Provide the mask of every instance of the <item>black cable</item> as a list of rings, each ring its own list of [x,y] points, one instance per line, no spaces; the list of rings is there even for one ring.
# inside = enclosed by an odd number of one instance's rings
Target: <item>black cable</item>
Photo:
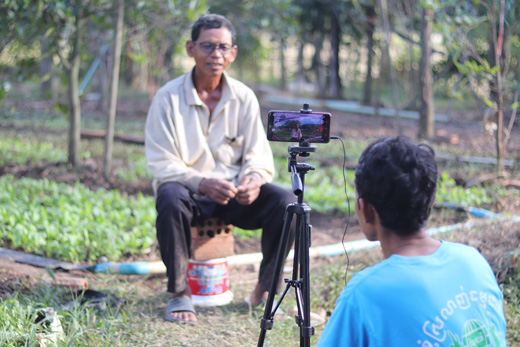
[[[350,200],[347,191],[346,170],[346,151],[345,146],[343,141],[340,137],[336,136],[332,136],[329,138],[340,140],[342,145],[344,154],[343,167],[342,174],[343,172],[344,186],[344,191],[347,201],[347,220],[346,224],[342,238],[342,244],[345,254],[347,258],[347,265],[345,269],[345,285],[347,284],[348,272],[350,261],[348,253],[345,246],[345,239],[348,229],[350,222],[350,216],[351,212],[350,207]]]

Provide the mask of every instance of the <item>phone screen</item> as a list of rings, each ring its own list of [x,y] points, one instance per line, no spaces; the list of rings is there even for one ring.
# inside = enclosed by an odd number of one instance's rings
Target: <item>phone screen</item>
[[[305,141],[313,143],[328,143],[330,139],[330,124],[331,114],[320,112],[304,113],[293,111],[270,111],[268,114],[267,137],[269,141],[294,142],[300,142]]]

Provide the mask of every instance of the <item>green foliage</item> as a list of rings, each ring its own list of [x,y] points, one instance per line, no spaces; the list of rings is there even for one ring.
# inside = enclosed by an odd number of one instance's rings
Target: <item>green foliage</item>
[[[314,308],[323,307],[330,310],[331,313],[336,301],[343,289],[354,273],[353,268],[347,269],[347,265],[341,263],[339,264],[331,264],[315,274],[313,272],[313,279],[316,285],[312,287],[314,295],[311,296],[311,306]]]
[[[155,237],[154,226],[156,213],[153,198],[140,195],[136,197],[129,197],[122,195],[117,191],[107,191],[103,189],[92,191],[78,183],[74,186],[44,180],[34,180],[27,178],[17,179],[10,175],[0,177],[0,246],[11,248],[20,248],[28,252],[75,262],[96,260],[99,256],[105,256],[110,259],[117,260],[123,256],[138,255],[153,244]]]
[[[261,229],[253,230],[247,230],[239,228],[234,226],[232,234],[233,232],[234,237],[238,237],[244,240],[247,240],[251,238],[260,240],[262,234],[262,230]]]
[[[65,161],[67,157],[66,151],[61,148],[52,142],[41,142],[40,139],[24,134],[17,134],[13,137],[9,138],[4,137],[0,138],[0,165],[22,165],[30,163],[38,163],[43,161],[48,162],[56,162]]]
[[[445,40],[444,46],[453,58],[453,62],[459,71],[464,77],[462,84],[472,90],[482,103],[491,108],[504,107],[504,113],[516,108],[513,96],[518,89],[518,74],[509,66],[509,62],[516,54],[519,39],[517,27],[515,23],[518,16],[518,6],[514,6],[512,1],[499,2],[490,0],[469,2],[429,0],[428,4],[434,8],[436,23],[436,29],[442,33]],[[500,105],[498,99],[504,100],[504,106]],[[495,29],[499,27],[504,28],[503,32]],[[501,50],[496,55],[495,50]],[[496,56],[500,61],[495,61]],[[500,5],[504,5],[503,10]]]
[[[463,205],[463,206],[472,207],[480,206],[489,204],[497,198],[505,195],[506,192],[504,188],[497,186],[465,188],[457,185],[454,179],[450,178],[449,173],[443,172],[438,182],[437,194],[436,195],[436,202],[441,203],[445,202]]]
[[[23,295],[17,295],[4,299],[0,299],[0,345],[5,346],[43,346],[39,341],[46,341],[45,346],[50,345],[53,337],[56,342],[52,346],[108,346],[121,345],[121,328],[127,320],[126,312],[121,311],[120,307],[109,307],[104,310],[96,310],[95,308],[76,305],[66,309],[62,307],[65,301],[76,297],[70,291],[52,287],[38,287],[30,293]],[[50,320],[55,317],[37,320],[42,308],[53,308],[56,313],[55,324],[58,328],[53,331]],[[63,329],[63,333],[59,332],[59,327]]]
[[[154,0],[137,2],[137,6],[125,6],[125,25],[130,29],[126,31],[127,39],[132,42],[130,50],[122,52],[122,59],[136,64],[147,70],[158,86],[163,84],[172,77],[175,51],[179,48],[184,46],[185,41],[189,38],[189,29],[192,24],[199,16],[207,11],[206,0],[175,1]]]
[[[340,212],[347,213],[354,213],[349,203],[355,197],[354,170],[345,170],[345,181],[342,168],[343,158],[343,149],[331,143],[325,147],[320,148],[318,154],[313,154],[305,160],[308,164],[314,165],[316,169],[308,172],[305,177],[305,200],[313,210],[322,213]],[[481,207],[491,204],[494,200],[507,194],[506,189],[499,185],[476,186],[468,188],[459,185],[451,178],[447,172],[443,172],[439,178],[436,198],[436,202],[447,202],[472,207]],[[287,165],[288,161],[287,156],[283,157],[283,152],[287,153],[287,143],[270,143],[273,150],[276,173],[274,181],[287,189],[291,189],[291,175],[288,171]],[[357,161],[366,143],[347,143],[347,148],[349,148],[348,161]],[[465,170],[474,170],[473,175],[481,174],[482,166],[474,168],[467,166]],[[438,171],[443,171],[441,166]]]
[[[27,300],[22,297],[15,297],[4,300],[0,299],[0,345],[5,346],[11,345],[14,346],[16,342],[27,340],[29,336],[34,336],[39,325],[32,324],[34,323],[36,316],[35,303]],[[19,338],[23,336],[27,336],[24,338]]]
[[[150,180],[153,178],[149,170],[146,160],[145,156],[139,156],[136,160],[131,162],[128,166],[120,168],[115,174],[116,177],[121,180],[127,182],[134,182],[142,180]]]
[[[350,208],[349,203],[354,197],[355,192],[354,183],[354,171],[351,170],[345,171],[346,187],[343,178],[343,173],[340,167],[323,167],[321,168],[317,166],[318,173],[314,175],[310,175],[306,176],[305,199],[312,209],[322,213],[327,213],[339,211],[346,213],[353,212]]]
[[[507,340],[509,346],[516,346],[520,345],[520,330],[516,328],[520,326],[520,268],[517,264],[516,273],[512,274],[505,282],[501,284],[502,289],[504,296],[504,308],[507,324]]]
[[[4,101],[7,97],[9,90],[9,84],[3,83],[1,83],[0,86],[0,107],[1,107]]]

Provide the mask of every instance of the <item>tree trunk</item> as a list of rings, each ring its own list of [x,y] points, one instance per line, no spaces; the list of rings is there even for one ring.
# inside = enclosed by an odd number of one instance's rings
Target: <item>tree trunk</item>
[[[124,5],[124,0],[117,0],[117,16],[114,27],[115,33],[112,64],[111,83],[110,91],[109,112],[107,119],[107,129],[105,141],[104,166],[103,170],[104,175],[107,179],[110,176],[112,167],[112,152],[114,132],[114,128],[116,113],[118,87],[122,36],[123,27]]]
[[[282,90],[286,90],[287,88],[287,74],[285,60],[285,41],[283,37],[279,37],[279,41],[280,45],[279,52],[280,70],[281,76],[280,75],[279,89]]]
[[[163,79],[166,83],[167,82],[173,78],[171,77],[175,75],[174,67],[174,60],[173,58],[175,46],[176,45],[172,44],[166,49],[164,56],[165,73]]]
[[[424,8],[421,20],[421,39],[420,80],[420,106],[419,135],[418,133],[419,138],[423,138],[432,139],[434,136],[434,121],[433,88],[433,81],[431,69],[431,64],[430,60],[431,56],[431,45],[430,38],[432,30],[431,16],[432,16],[431,10]]]
[[[342,95],[341,86],[341,79],[339,73],[339,53],[341,30],[337,16],[333,15],[331,18],[331,48],[332,50],[330,58],[330,64],[329,68],[330,74],[330,96],[333,98],[341,99]]]
[[[497,89],[496,87],[498,113],[497,126],[497,139],[496,143],[497,147],[497,173],[500,173],[504,171],[505,144],[504,137],[504,125],[503,114],[504,104],[503,100],[502,77],[501,57],[504,38],[504,15],[505,1],[501,0],[499,24],[499,30],[498,35],[493,36],[497,38],[494,41],[495,61],[497,69],[496,76]],[[493,28],[496,28],[495,24]]]
[[[72,48],[68,59],[70,66],[67,72],[69,81],[68,91],[69,101],[69,113],[70,117],[69,122],[69,135],[68,158],[69,162],[76,168],[80,165],[80,139],[81,117],[81,112],[80,97],[78,93],[79,87],[79,82],[80,56],[81,38],[84,22],[81,0],[76,0],[76,6],[77,12],[75,22],[76,20],[76,29],[73,35],[72,42]]]
[[[410,64],[409,69],[410,76],[407,78],[405,76],[405,81],[409,81],[409,83],[405,83],[406,89],[410,99],[409,103],[409,107],[414,110],[417,109],[420,102],[421,87],[420,74],[414,67],[414,62],[415,58],[414,51],[414,43],[411,41],[409,41],[409,60]],[[421,5],[419,1],[416,5],[413,1],[411,6],[410,1],[406,0],[403,4],[405,8],[405,16],[410,17],[408,29],[410,33],[415,33],[416,31],[414,23],[415,23],[415,17],[414,8]],[[418,15],[422,15],[422,12]]]
[[[381,100],[381,93],[382,85],[385,83],[383,74],[384,68],[386,64],[386,59],[388,59],[386,56],[386,50],[385,50],[381,48],[380,52],[379,73],[378,79],[376,84],[375,97],[375,116],[377,117],[378,123],[381,121],[381,116],[379,112],[380,106],[384,106]]]
[[[129,41],[126,45],[126,49],[127,53],[125,57],[124,65],[123,70],[123,78],[125,82],[126,86],[130,86],[134,87],[135,83],[136,75],[134,71],[134,63],[132,59],[130,58],[130,54],[133,53],[132,50],[132,45]]]
[[[53,93],[52,83],[53,77],[53,65],[52,60],[48,53],[48,39],[45,37],[43,37],[40,42],[41,44],[41,56],[43,57],[39,64],[40,76],[42,80],[40,87],[41,93],[43,96],[50,97],[55,101],[55,96]]]
[[[385,48],[388,61],[392,91],[394,110],[395,111],[396,123],[399,135],[402,135],[402,130],[399,111],[398,99],[397,92],[397,88],[395,80],[395,72],[392,65],[392,60],[390,54],[390,30],[388,13],[387,0],[380,0],[381,14],[384,28],[385,32],[386,43]]]
[[[306,82],[305,72],[304,67],[304,42],[306,42],[302,39],[300,39],[298,43],[298,50],[297,63],[296,82],[299,84]]]
[[[323,37],[317,35],[313,43],[315,50],[312,61],[312,71],[314,72],[316,79],[315,83],[317,86],[316,90],[317,90],[319,94],[322,94],[326,87],[326,77],[323,70],[323,65],[321,59],[321,52],[323,44]]]
[[[372,69],[374,50],[373,52],[374,40],[374,32],[375,26],[376,14],[374,6],[369,6],[366,8],[367,22],[366,20],[367,40],[367,71],[365,80],[363,96],[362,103],[366,105],[371,105],[372,101]]]

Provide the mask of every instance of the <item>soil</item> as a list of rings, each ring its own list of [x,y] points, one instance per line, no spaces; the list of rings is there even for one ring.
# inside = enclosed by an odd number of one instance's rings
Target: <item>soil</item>
[[[116,189],[128,195],[138,194],[152,195],[151,182],[147,181],[128,183],[104,177],[102,171],[102,158],[94,158],[82,162],[81,170],[75,170],[65,163],[37,163],[20,166],[11,165],[0,167],[0,175],[10,173],[18,177],[45,178],[71,184],[79,181],[92,189]],[[456,112],[441,112],[450,115],[451,121],[436,124],[435,137],[431,142],[443,151],[449,151],[455,148],[460,152],[479,156],[484,153],[494,153],[494,146],[491,138],[487,136],[482,126],[481,118],[478,113]],[[385,117],[380,117],[354,114],[332,110],[321,109],[332,113],[332,134],[342,138],[363,139],[398,135],[399,131],[396,120]],[[313,227],[313,246],[340,243],[344,237],[345,241],[363,239],[355,217],[351,218],[346,234],[347,217],[340,214],[322,215],[313,211],[310,216]],[[145,119],[147,110],[147,101],[118,105],[118,118],[132,118]],[[505,198],[496,200],[489,208],[496,212],[506,212],[520,216],[520,198]],[[252,239],[246,240],[235,238],[235,252],[240,254],[260,251],[259,241]],[[520,140],[519,131],[514,127],[508,147],[508,152],[517,160],[520,155]],[[418,122],[413,120],[401,120],[401,133],[415,139],[418,132]],[[272,109],[289,109],[287,105],[269,104],[261,102],[263,117]],[[48,107],[41,102],[32,104],[27,102],[21,107],[28,108],[43,108]],[[496,239],[505,235],[491,232],[482,239]],[[18,131],[42,132],[48,130],[40,129],[17,128]],[[82,106],[91,113],[96,105],[86,102]],[[458,175],[457,182],[461,184],[467,183],[464,175]],[[466,219],[465,215],[453,217],[452,223]],[[504,243],[490,241],[486,243],[498,246]],[[503,250],[498,250],[497,254],[504,254]],[[153,257],[158,259],[158,254]]]

